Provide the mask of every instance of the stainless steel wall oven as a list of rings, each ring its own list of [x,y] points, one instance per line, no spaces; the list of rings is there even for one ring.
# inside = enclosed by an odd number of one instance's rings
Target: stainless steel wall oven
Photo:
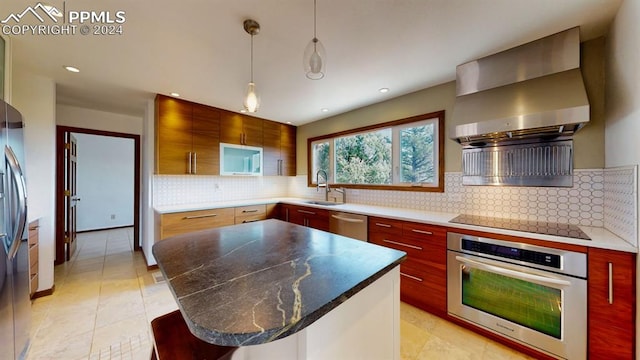
[[[558,358],[569,359],[586,359],[587,348],[587,255],[582,253],[466,235],[449,232],[447,238],[448,311],[451,315],[474,324]]]

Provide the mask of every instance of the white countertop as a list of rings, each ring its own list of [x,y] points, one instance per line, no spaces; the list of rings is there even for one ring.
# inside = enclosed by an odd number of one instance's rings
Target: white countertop
[[[578,227],[592,240],[587,240],[510,230],[454,223],[448,222],[460,214],[454,213],[443,213],[401,208],[395,208],[349,203],[330,206],[307,203],[312,199],[288,198],[268,198],[266,199],[251,199],[235,201],[164,206],[155,207],[155,211],[159,213],[168,213],[229,207],[233,207],[262,204],[285,203],[360,214],[370,216],[375,216],[442,226],[464,230],[472,230],[512,236],[571,244],[637,253],[637,247],[629,243],[606,229],[602,228],[583,226]]]

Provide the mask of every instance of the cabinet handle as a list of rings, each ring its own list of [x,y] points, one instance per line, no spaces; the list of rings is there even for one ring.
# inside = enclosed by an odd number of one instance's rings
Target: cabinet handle
[[[250,223],[260,221],[260,219],[255,219],[253,220],[245,220],[241,222],[243,223]]]
[[[242,213],[254,213],[259,211],[256,209],[252,209],[254,210],[243,210]]]
[[[215,217],[218,215],[216,214],[205,214],[201,215],[187,216],[183,217],[183,220],[193,219],[206,218],[211,217]]]
[[[410,248],[418,250],[423,250],[423,248],[418,246],[407,244],[390,240],[384,239],[383,242],[392,244],[396,245]]]
[[[193,155],[193,170],[192,174],[196,174],[197,172],[197,152],[194,152]]]
[[[411,279],[417,281],[421,282],[424,280],[421,278],[417,277],[400,272],[400,275]]]
[[[298,209],[300,210],[296,210],[300,213],[302,213],[312,215],[316,215],[316,213],[311,211],[302,210]]]
[[[614,299],[613,298],[613,263],[609,262],[608,265],[608,300],[609,304],[613,304]]]
[[[278,160],[277,163],[277,174],[279,175],[283,175],[282,170],[282,160]]]
[[[391,228],[392,226],[388,224],[380,223],[375,223],[376,227],[377,226],[388,228]]]
[[[188,155],[188,169],[187,173],[190,174],[192,174],[192,152],[189,152]]]
[[[433,235],[433,233],[428,231],[420,230],[416,229],[412,229],[412,232],[428,235]]]

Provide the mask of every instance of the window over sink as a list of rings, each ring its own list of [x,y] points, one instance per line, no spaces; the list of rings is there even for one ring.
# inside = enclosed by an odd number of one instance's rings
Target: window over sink
[[[328,182],[337,186],[349,188],[381,189],[444,192],[444,111],[440,111],[413,117],[317,137],[308,140],[309,167],[308,186],[316,186],[316,173],[323,169],[328,175]]]

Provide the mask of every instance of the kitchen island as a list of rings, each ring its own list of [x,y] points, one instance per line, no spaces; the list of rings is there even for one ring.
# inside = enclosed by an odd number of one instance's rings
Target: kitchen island
[[[231,359],[313,359],[344,358],[399,359],[399,264],[406,257],[405,253],[321,231],[276,220],[267,220],[181,235],[154,244],[153,252],[192,334],[205,342],[218,345],[239,347]]]

